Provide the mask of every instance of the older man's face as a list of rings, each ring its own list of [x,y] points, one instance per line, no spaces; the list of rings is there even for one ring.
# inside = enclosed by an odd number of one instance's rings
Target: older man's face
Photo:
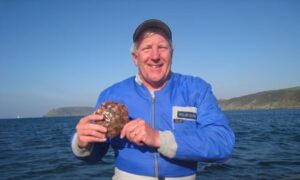
[[[171,71],[172,57],[172,51],[171,46],[164,34],[160,33],[154,33],[154,34],[142,38],[139,42],[136,53],[132,53],[132,55],[134,62],[137,66],[139,70],[139,74],[141,79],[146,87],[151,90],[155,89],[159,89],[163,87],[166,82]]]

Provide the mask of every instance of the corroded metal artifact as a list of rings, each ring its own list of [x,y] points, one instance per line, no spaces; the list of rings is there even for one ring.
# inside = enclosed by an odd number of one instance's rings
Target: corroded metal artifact
[[[121,131],[123,127],[129,120],[128,115],[128,111],[125,105],[123,105],[123,104],[111,101],[101,104],[100,109],[97,109],[95,113],[98,114],[103,115],[103,120],[97,121],[96,122],[96,123],[101,125],[107,127],[107,137],[111,138],[119,134],[120,134]]]

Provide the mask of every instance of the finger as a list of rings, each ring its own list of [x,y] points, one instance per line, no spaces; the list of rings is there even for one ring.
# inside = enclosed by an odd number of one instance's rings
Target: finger
[[[140,119],[137,119],[133,120],[125,124],[120,134],[120,138],[124,138],[125,136],[129,137],[130,136],[130,132],[134,131],[135,130],[140,126],[141,122],[144,122]]]
[[[138,126],[136,124],[131,126],[127,129],[126,136],[127,137],[129,138],[132,139],[137,136],[137,135],[140,131]]]
[[[124,135],[122,135],[122,138],[125,137],[130,140],[132,139],[134,135],[132,134],[133,132],[128,130],[128,128],[124,131]]]
[[[126,124],[125,124],[122,129],[120,133],[120,138],[123,139],[125,137],[126,133]]]
[[[127,131],[128,137],[129,135],[132,139],[132,137],[137,135],[138,133],[138,135],[145,134],[147,128],[147,124],[144,121],[138,120],[134,125],[129,128],[128,129],[128,133]]]
[[[98,138],[106,138],[106,134],[98,131],[92,130],[85,130],[83,133],[85,134],[82,136],[90,136]]]
[[[108,139],[107,138],[103,136],[104,137],[87,136],[89,135],[83,136],[78,135],[78,143],[79,147],[86,147],[90,144],[94,142],[104,142]]]
[[[135,133],[133,138],[132,141],[134,143],[138,145],[144,145],[143,138],[144,140],[144,134],[142,133]]]
[[[103,119],[103,115],[95,114],[90,114],[92,115],[88,115],[82,118],[81,118],[79,123],[85,124],[90,123],[94,121],[101,120]]]
[[[86,139],[86,137],[91,137],[95,138],[104,139],[106,138],[106,134],[98,131],[97,130],[87,129],[82,129],[82,130],[77,132],[79,139],[85,142],[87,142]]]
[[[107,128],[103,126],[97,124],[93,124],[89,123],[90,124],[81,124],[77,125],[76,129],[78,134],[83,135],[89,135],[89,132],[92,131],[96,131],[101,133],[105,133],[107,132]]]
[[[126,136],[127,136],[128,139],[134,140],[134,138],[138,135],[137,131],[128,131]]]
[[[83,136],[84,137],[89,136],[99,138],[104,138],[106,137],[104,133],[100,133],[96,131],[92,130],[81,130],[83,131],[79,131],[77,132],[79,139],[81,139],[83,142],[84,140]]]
[[[88,123],[90,124],[78,125],[76,128],[77,132],[79,136],[94,136],[99,137],[101,138],[106,136],[107,128],[103,126],[96,124],[92,124]]]
[[[129,121],[131,122],[126,123],[122,129],[120,135],[120,137],[121,139],[125,137],[126,135],[127,137],[128,132],[130,132],[132,128],[131,126],[133,126],[131,125],[135,123],[133,121]]]
[[[97,124],[89,124],[85,127],[88,129],[97,131],[102,133],[106,133],[107,132],[107,128],[104,126]]]

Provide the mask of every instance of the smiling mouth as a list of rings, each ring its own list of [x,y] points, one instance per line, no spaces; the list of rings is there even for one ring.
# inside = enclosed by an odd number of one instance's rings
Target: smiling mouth
[[[149,64],[148,65],[149,67],[154,69],[158,69],[162,67],[164,65],[162,64],[155,65]]]

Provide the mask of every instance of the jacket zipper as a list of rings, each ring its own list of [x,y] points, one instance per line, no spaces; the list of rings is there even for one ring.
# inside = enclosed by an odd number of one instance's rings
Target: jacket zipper
[[[152,109],[151,116],[152,122],[152,126],[155,130],[155,95],[153,90],[150,94],[151,94],[152,107],[150,108]],[[156,152],[154,152],[154,167],[155,177],[158,177],[158,159],[157,155],[158,156]]]

